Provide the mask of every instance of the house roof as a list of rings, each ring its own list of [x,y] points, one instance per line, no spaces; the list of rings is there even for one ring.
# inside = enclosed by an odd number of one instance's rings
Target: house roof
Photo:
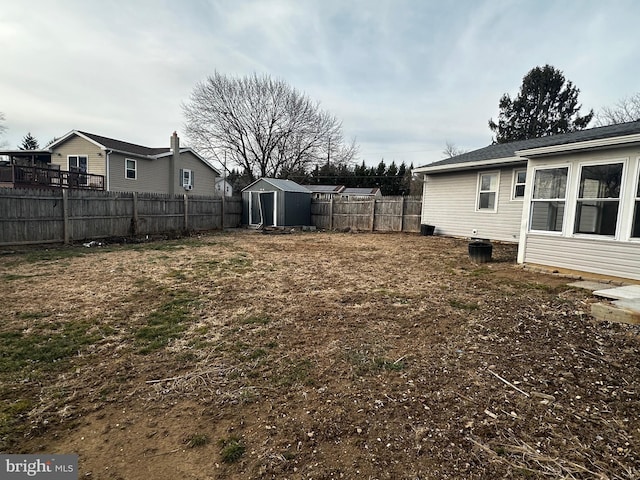
[[[306,188],[313,193],[340,193],[345,187],[342,185],[302,185]]]
[[[311,193],[308,189],[303,186],[298,184],[292,180],[284,179],[278,179],[272,178],[264,177],[255,181],[243,189],[242,191],[248,190],[257,183],[261,181],[265,181],[274,187],[282,191],[289,192],[307,193],[307,194]]]
[[[87,132],[77,130],[73,130],[51,143],[48,148],[51,150],[58,145],[64,142],[70,137],[74,135],[80,136],[102,148],[115,151],[119,153],[127,154],[155,159],[166,156],[171,154],[171,149],[168,147],[148,147],[127,142]],[[190,152],[210,168],[219,176],[220,172],[194,150],[188,147],[180,147],[180,153]]]
[[[156,148],[147,147],[110,138],[82,131],[76,131],[79,133],[108,149],[116,150],[120,152],[124,152],[129,153],[146,156],[153,156],[169,152],[170,148],[166,147]]]
[[[478,166],[499,163],[515,163],[527,161],[518,153],[548,147],[570,146],[564,149],[569,149],[571,145],[619,137],[624,137],[640,134],[640,121],[631,122],[582,130],[574,132],[547,136],[500,144],[493,144],[483,148],[432,163],[413,169],[417,173],[429,173],[433,171],[445,171],[472,168]]]

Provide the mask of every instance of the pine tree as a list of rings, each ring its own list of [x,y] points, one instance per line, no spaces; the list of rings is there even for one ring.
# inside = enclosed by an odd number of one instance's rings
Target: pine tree
[[[26,136],[23,139],[21,145],[19,145],[19,149],[24,150],[37,150],[39,149],[39,145],[37,140],[32,136],[30,132],[28,132]]]
[[[488,127],[496,134],[495,143],[503,143],[580,130],[586,128],[594,114],[593,110],[583,117],[578,114],[581,107],[578,103],[579,90],[571,82],[566,80],[562,72],[549,65],[533,68],[524,78],[518,95],[513,99],[505,93],[500,100],[499,105],[500,111],[497,124],[490,118]]]

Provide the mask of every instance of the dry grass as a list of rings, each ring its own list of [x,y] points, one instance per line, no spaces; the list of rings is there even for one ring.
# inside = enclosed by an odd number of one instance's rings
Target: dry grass
[[[509,478],[628,479],[640,477],[638,399],[640,373],[638,327],[594,323],[587,313],[592,300],[586,292],[568,288],[564,279],[524,271],[514,263],[515,246],[495,245],[493,263],[477,266],[467,259],[465,241],[407,235],[314,233],[281,235],[243,233],[212,235],[145,245],[33,250],[0,256],[0,281],[3,288],[0,370],[0,441],[1,451],[79,453],[81,474],[97,478]]]

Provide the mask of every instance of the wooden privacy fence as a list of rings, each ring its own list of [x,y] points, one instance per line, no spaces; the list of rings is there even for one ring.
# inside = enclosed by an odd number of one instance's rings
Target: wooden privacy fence
[[[350,228],[359,230],[393,232],[420,232],[421,209],[422,203],[421,197],[397,197],[368,198],[353,198],[345,199],[339,198],[321,199],[313,198],[311,204],[311,214],[312,224],[318,228],[336,230]]]
[[[129,193],[57,189],[0,189],[0,245],[12,245],[69,242],[78,240],[160,234],[179,231],[219,229],[223,227],[222,218],[224,208],[224,227],[237,227],[241,221],[242,202],[240,198],[225,199],[223,204],[221,197],[209,197],[144,193]]]

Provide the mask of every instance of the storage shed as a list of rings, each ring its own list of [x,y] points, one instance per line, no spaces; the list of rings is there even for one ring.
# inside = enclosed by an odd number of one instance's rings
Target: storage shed
[[[311,191],[291,180],[268,178],[260,178],[242,190],[243,210],[243,225],[268,227],[275,226],[311,226]]]

